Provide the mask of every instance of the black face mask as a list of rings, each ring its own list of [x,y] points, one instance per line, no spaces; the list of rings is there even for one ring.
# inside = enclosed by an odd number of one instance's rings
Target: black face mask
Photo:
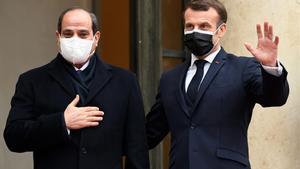
[[[184,43],[187,48],[196,56],[202,56],[210,52],[214,46],[212,39],[213,35],[196,31],[192,31],[188,33],[185,33],[184,38]]]

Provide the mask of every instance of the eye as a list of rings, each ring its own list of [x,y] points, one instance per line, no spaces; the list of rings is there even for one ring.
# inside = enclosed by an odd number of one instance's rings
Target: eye
[[[77,33],[78,37],[82,39],[86,39],[90,37],[89,36],[90,34],[88,30],[79,30]]]
[[[63,36],[66,38],[70,38],[73,37],[73,34],[64,34]]]
[[[74,33],[74,32],[69,30],[65,30],[64,32],[63,30],[62,36],[66,38],[70,38],[73,37]]]
[[[194,29],[194,25],[190,24],[185,24],[185,28],[183,28],[187,31],[193,30]]]
[[[84,39],[88,38],[89,34],[84,33],[80,33],[78,36],[83,39]]]
[[[211,26],[209,24],[205,23],[199,25],[199,29],[200,29],[205,31],[210,30]]]

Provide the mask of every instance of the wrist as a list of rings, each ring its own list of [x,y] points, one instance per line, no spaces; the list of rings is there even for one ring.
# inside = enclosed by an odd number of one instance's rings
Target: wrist
[[[262,65],[270,67],[278,67],[277,60],[276,60],[272,62],[261,62]]]

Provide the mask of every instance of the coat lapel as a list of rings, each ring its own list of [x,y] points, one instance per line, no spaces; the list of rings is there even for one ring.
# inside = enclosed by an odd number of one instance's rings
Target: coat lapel
[[[91,83],[90,89],[87,98],[86,103],[88,103],[95,97],[97,93],[101,91],[109,81],[111,79],[112,75],[110,71],[111,69],[111,67],[105,64],[96,56],[97,57],[96,61],[96,65],[94,77]]]
[[[71,97],[75,97],[76,91],[75,93],[74,87],[71,80],[68,77],[70,76],[67,71],[65,65],[63,65],[67,63],[59,53],[58,56],[50,63],[48,73],[49,71],[50,76],[54,78],[58,83],[70,96]],[[91,83],[90,89],[89,93],[87,97],[86,103],[90,102],[98,92],[100,92],[109,81],[110,80],[112,75],[111,74],[109,70],[111,69],[108,65],[104,64],[98,57],[96,60],[96,65],[94,77]]]
[[[227,54],[224,50],[223,48],[222,48],[214,60],[211,64],[208,71],[203,80],[200,87],[199,92],[196,99],[191,112],[194,112],[201,99],[209,85],[210,85],[212,81],[217,74],[218,72],[224,64],[226,60],[226,56]]]
[[[188,68],[190,64],[190,61],[187,60],[182,66],[179,71],[179,79],[180,77],[179,81],[178,88],[176,91],[176,97],[179,104],[181,108],[187,116],[189,119],[190,115],[187,104],[185,98],[184,88],[186,73]]]
[[[48,71],[51,77],[53,77],[64,90],[72,97],[74,97],[75,93],[74,88],[72,84],[72,81],[68,78],[69,76],[64,64],[66,64],[65,61],[59,53],[56,58],[50,63]]]

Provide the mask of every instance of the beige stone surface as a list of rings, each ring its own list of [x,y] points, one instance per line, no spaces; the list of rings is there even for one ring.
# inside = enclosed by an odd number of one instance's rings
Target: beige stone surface
[[[288,77],[290,88],[290,93],[288,101],[283,107],[269,108],[263,108],[257,105],[254,111],[252,121],[249,130],[250,159],[252,164],[252,169],[300,169],[300,100],[300,35],[300,0],[221,0],[227,8],[229,17],[227,27],[228,31],[225,38],[222,42],[225,49],[229,52],[241,55],[251,56],[244,46],[244,42],[249,42],[255,46],[257,42],[256,31],[256,24],[268,21],[274,25],[274,33],[280,37],[279,50],[279,59],[284,65],[289,72]]]

